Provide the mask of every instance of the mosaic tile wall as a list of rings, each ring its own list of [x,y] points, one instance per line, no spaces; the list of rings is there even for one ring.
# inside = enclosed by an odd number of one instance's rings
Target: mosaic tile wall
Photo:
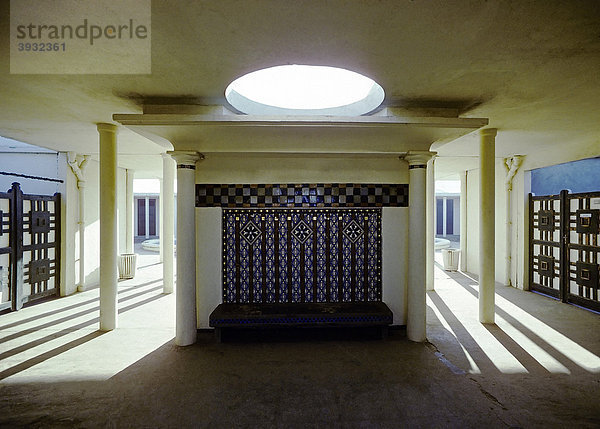
[[[408,184],[343,184],[334,183],[330,184],[196,184],[196,207],[254,208],[286,207],[290,208],[353,207],[408,207]]]
[[[381,271],[381,209],[372,208],[364,209],[279,209],[223,209],[223,303],[277,303],[382,301]]]

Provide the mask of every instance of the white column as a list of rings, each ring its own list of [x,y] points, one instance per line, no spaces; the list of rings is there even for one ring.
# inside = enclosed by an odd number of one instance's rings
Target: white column
[[[427,201],[426,220],[426,241],[426,289],[430,291],[434,290],[434,280],[435,244],[435,225],[434,221],[435,213],[435,173],[434,169],[435,165],[435,157],[434,157],[428,161],[427,172],[427,193],[426,197]]]
[[[159,216],[156,217],[159,219],[159,229],[158,233],[160,240],[161,245],[159,247],[159,262],[163,263],[164,259],[164,248],[162,240],[164,235],[164,206],[163,202],[164,198],[164,182],[163,178],[159,178],[159,185],[160,189],[159,194]],[[164,175],[164,161],[163,163],[163,177]],[[169,155],[164,154],[168,157]]]
[[[126,172],[126,253],[134,253],[134,232],[133,228],[134,210],[134,199],[133,186],[134,174],[133,170],[127,169]]]
[[[467,272],[467,234],[468,230],[467,223],[467,171],[460,172],[460,271]]]
[[[427,163],[435,153],[426,151],[409,151],[404,158],[409,164],[409,195],[408,270],[407,317],[407,335],[409,340],[420,342],[426,341],[426,205],[426,187]]]
[[[117,191],[117,147],[116,134],[117,128],[114,124],[100,123],[97,127],[99,135],[100,171],[100,284],[100,331],[109,331],[117,328],[117,280],[118,276],[117,269]]]
[[[163,293],[173,293],[174,257],[174,185],[175,163],[171,157],[166,154],[162,154],[163,160],[163,192],[161,197],[162,217],[161,224],[162,226],[161,245],[163,256]]]
[[[195,343],[197,335],[196,308],[196,239],[195,216],[195,176],[196,162],[204,157],[198,153],[190,151],[174,151],[168,152],[177,162],[177,265],[176,310],[176,336],[175,341],[178,346],[185,346]]]
[[[480,130],[480,185],[479,194],[480,200],[479,223],[479,319],[481,323],[493,324],[495,320],[495,137],[498,130],[491,128]]]

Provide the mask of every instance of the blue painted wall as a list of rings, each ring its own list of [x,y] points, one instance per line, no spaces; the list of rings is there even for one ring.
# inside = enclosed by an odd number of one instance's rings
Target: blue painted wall
[[[568,189],[572,193],[591,192],[600,191],[600,158],[592,158],[531,170],[531,192],[535,195],[552,195],[560,193],[561,190]]]

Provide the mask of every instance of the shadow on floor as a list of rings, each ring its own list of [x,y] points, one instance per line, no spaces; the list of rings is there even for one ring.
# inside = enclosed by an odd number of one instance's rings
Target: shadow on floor
[[[128,288],[120,300],[123,324],[118,330],[105,334],[88,330],[98,319],[77,321],[59,310],[39,311],[43,319],[52,316],[74,324],[47,336],[48,319],[29,328],[23,321],[9,323],[12,330],[23,326],[31,332],[4,342],[19,340],[24,352],[48,344],[49,349],[3,370],[0,390],[0,427],[291,427],[412,427],[418,428],[599,427],[600,416],[597,398],[600,374],[592,365],[600,349],[600,321],[595,314],[511,288],[497,287],[497,325],[483,326],[477,320],[477,283],[466,274],[437,272],[442,278],[435,292],[428,293],[428,336],[431,343],[410,343],[402,331],[392,331],[385,342],[352,332],[350,336],[303,333],[303,338],[281,332],[274,338],[245,336],[218,345],[211,333],[200,332],[197,344],[181,348],[162,338],[151,347],[142,347],[157,337],[160,327],[156,321],[174,297],[160,294],[161,284],[140,279],[142,289]],[[95,306],[96,299],[84,298],[81,303],[67,304],[74,317],[93,316],[84,306]],[[95,369],[109,362],[125,362],[103,379],[93,379]],[[88,368],[68,375],[61,373],[61,368]],[[5,362],[20,354],[18,349],[6,352]],[[49,346],[57,334],[65,344]],[[38,332],[43,337],[27,339]],[[37,320],[26,317],[28,324]]]
[[[240,329],[230,328],[226,329],[222,329],[221,340],[224,343],[288,343],[314,341],[380,341],[382,338],[381,328],[377,327],[329,328],[302,328],[287,327],[283,328],[264,328],[250,329],[246,328]],[[406,330],[399,327],[393,330],[398,332],[391,336],[388,336],[390,340],[399,339]]]
[[[0,338],[0,343],[13,343],[18,339],[18,345],[14,345],[0,353],[0,362],[66,336],[82,331],[80,338],[68,342],[24,360],[20,360],[0,372],[0,380],[16,374],[95,338],[103,333],[99,331],[85,334],[85,329],[97,325],[99,321],[98,315],[99,305],[80,311],[76,310],[89,304],[98,304],[98,298],[94,299],[83,301],[78,304],[68,306],[70,312],[66,316],[50,320],[30,328],[20,330]],[[154,281],[140,284],[134,288],[141,288],[141,291],[122,297],[118,300],[118,313],[122,314],[128,311],[135,309],[162,298],[162,294],[156,294],[157,291],[162,291],[162,285],[154,287],[143,287],[158,282]],[[21,323],[27,323],[35,320],[37,321],[61,313],[58,311],[43,313],[36,317],[24,319]],[[94,316],[80,323],[70,324],[67,323],[88,315]],[[50,329],[65,323],[69,325],[63,329]],[[49,334],[42,337],[32,336],[49,330]],[[133,303],[125,306],[120,305],[131,300],[137,300]],[[119,293],[130,292],[132,287],[119,291]],[[3,330],[8,326],[15,327],[20,323],[12,323],[5,326]]]
[[[478,285],[474,278],[461,272],[444,272],[449,281],[441,281],[442,285],[436,292],[427,293],[433,308],[429,309],[428,319],[434,335],[453,342],[452,355],[462,369],[473,372],[558,373],[600,373],[600,338],[598,334],[590,335],[582,326],[600,326],[598,318],[593,313],[534,294],[498,284],[496,286],[496,324],[486,325],[478,323]],[[470,316],[466,318],[464,305],[471,303]],[[449,329],[440,330],[442,324],[441,317]],[[486,345],[485,351],[481,345]]]
[[[479,427],[484,424],[500,427],[517,422],[508,412],[481,393],[478,385],[465,377],[455,375],[442,365],[426,345],[410,342],[393,332],[389,341],[355,340],[351,341],[255,342],[216,344],[210,334],[200,334],[197,345],[179,349],[171,343],[165,344],[105,382],[52,383],[48,385],[8,386],[14,403],[13,416],[0,415],[0,424],[43,422],[44,425],[57,426],[69,419],[75,423],[95,427],[115,426],[122,427],[363,427]],[[72,406],[67,398],[78,398],[79,406]],[[23,406],[24,402],[37,404],[36,408]],[[56,395],[45,395],[51,389]]]

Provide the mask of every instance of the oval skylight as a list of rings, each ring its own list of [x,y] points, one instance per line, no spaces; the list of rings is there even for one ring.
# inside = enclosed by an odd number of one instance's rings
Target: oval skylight
[[[385,95],[381,86],[371,79],[358,73],[339,68],[324,66],[294,65],[283,65],[255,71],[236,79],[227,87],[225,94],[227,101],[238,110],[246,114],[259,115],[311,115],[356,116],[371,112],[381,104]]]

